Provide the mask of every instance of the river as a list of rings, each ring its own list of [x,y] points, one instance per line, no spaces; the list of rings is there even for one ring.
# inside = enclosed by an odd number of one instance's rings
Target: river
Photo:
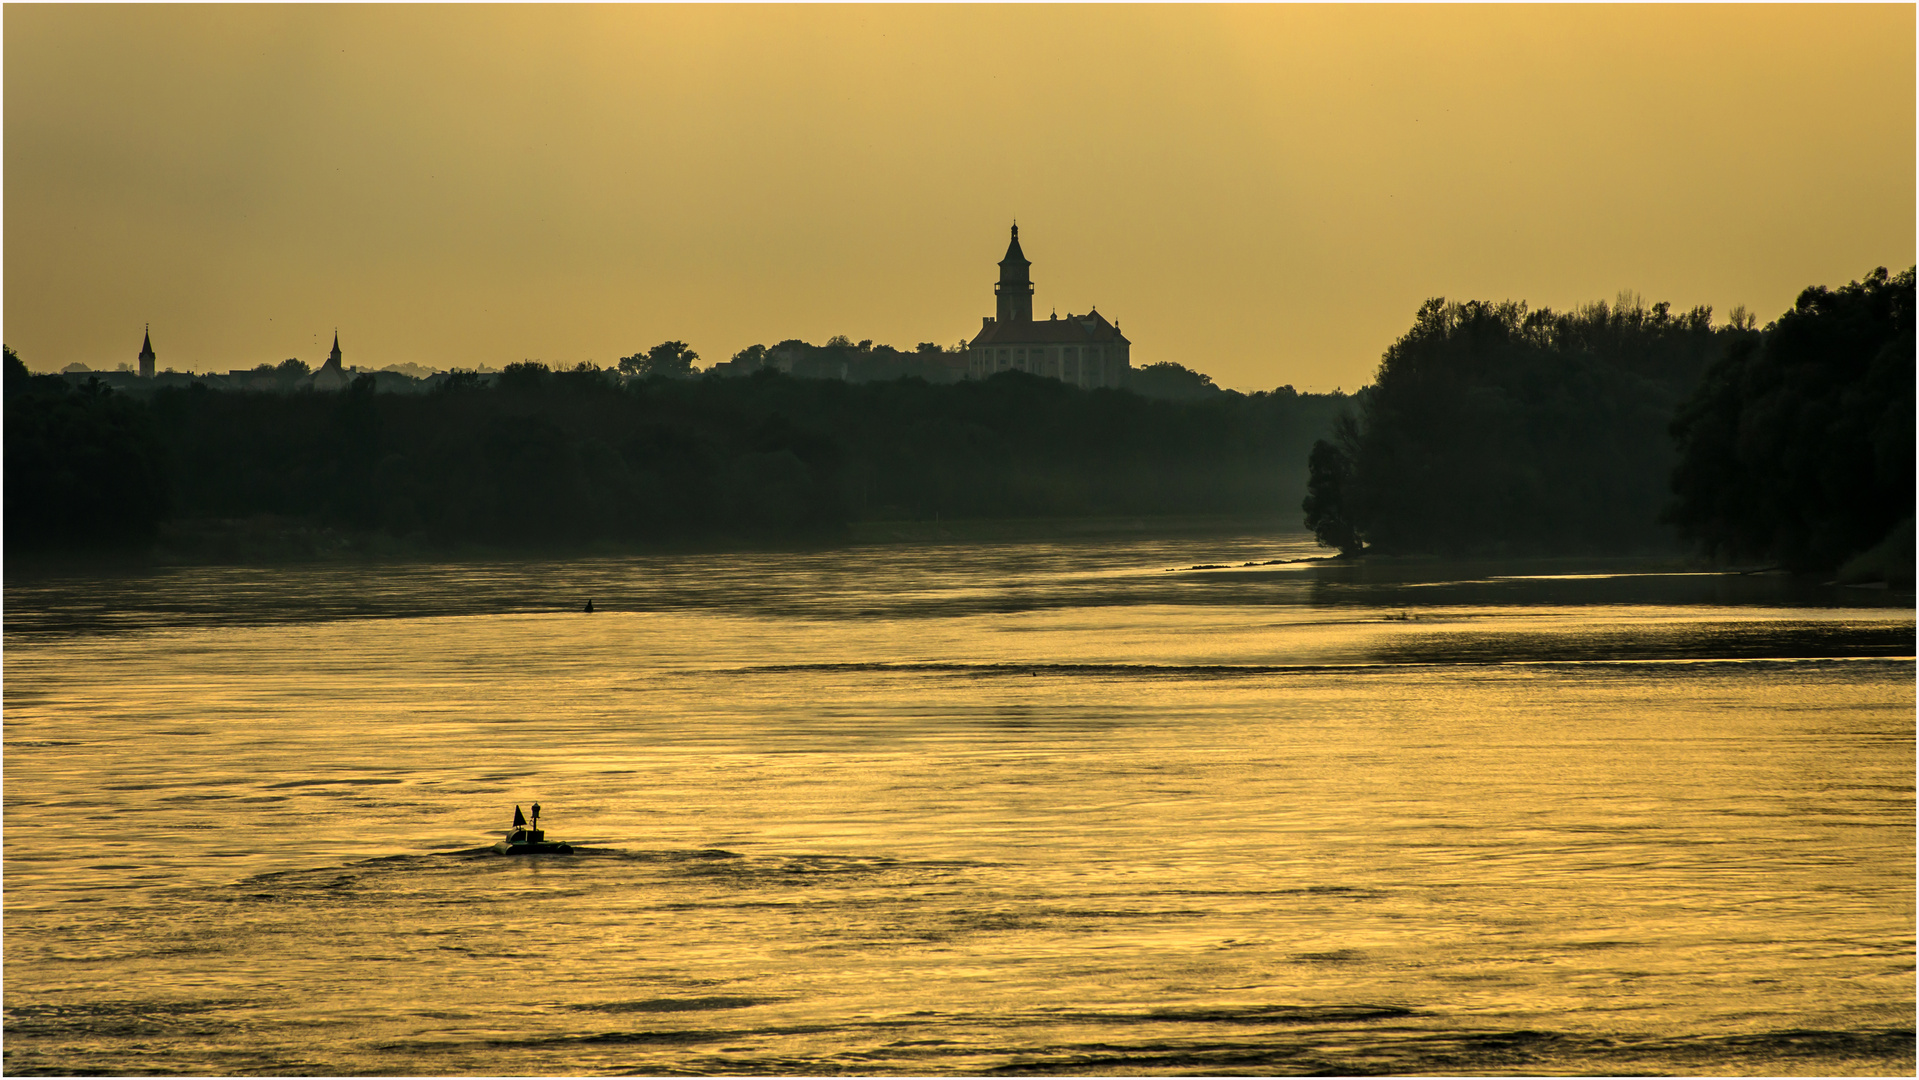
[[[1914,615],[1911,596],[1630,561],[1318,563],[1308,536],[850,546],[819,551],[552,561],[192,569],[8,580],[5,597],[5,1070],[10,1073],[368,1074],[1449,1073],[1910,1074],[1914,1066]],[[488,847],[533,802],[573,856],[496,857]]]

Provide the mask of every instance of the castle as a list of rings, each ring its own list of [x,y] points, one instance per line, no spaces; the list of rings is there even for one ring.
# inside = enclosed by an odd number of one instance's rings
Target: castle
[[[980,379],[1000,371],[1017,370],[1058,379],[1082,387],[1119,387],[1124,385],[1130,368],[1130,341],[1094,309],[1083,315],[1053,316],[1043,322],[1033,320],[1033,287],[1029,272],[1030,264],[1021,251],[1017,224],[1013,224],[1006,256],[1000,261],[995,316],[984,317],[981,332],[969,343],[967,378]]]

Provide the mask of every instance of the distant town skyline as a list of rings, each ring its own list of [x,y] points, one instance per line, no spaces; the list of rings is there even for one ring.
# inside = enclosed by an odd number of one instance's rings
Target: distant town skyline
[[[979,333],[982,297],[1016,217],[1048,306],[1122,313],[1136,366],[1173,360],[1237,389],[1356,390],[1426,298],[1516,300],[1563,309],[1620,293],[1772,319],[1808,284],[1834,284],[1914,262],[1914,12],[1912,6],[1488,7],[721,7],[13,6],[6,9],[6,340],[37,371],[132,364],[149,323],[162,369],[226,371],[296,357],[318,367],[337,326],[357,366],[496,367],[522,360],[607,365],[663,339],[688,341],[708,364],[786,338],[954,343]]]

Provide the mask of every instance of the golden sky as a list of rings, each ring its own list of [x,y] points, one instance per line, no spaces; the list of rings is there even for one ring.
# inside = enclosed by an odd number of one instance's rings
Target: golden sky
[[[1236,388],[1357,389],[1426,297],[1507,299],[1563,308],[1634,289],[1648,299],[1776,316],[1805,287],[1915,262],[1914,6],[483,6],[5,6],[5,339],[37,369],[132,362],[148,321],[162,367],[204,371],[323,356],[337,326],[349,365],[499,366],[523,359],[606,364],[665,339],[687,340],[710,364],[751,343],[842,334],[900,346],[971,338],[987,313],[1009,222],[1019,219],[1040,315],[1099,308],[1132,338],[1134,365],[1172,359]]]

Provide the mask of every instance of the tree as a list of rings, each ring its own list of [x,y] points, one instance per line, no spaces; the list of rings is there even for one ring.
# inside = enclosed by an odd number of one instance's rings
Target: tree
[[[1221,392],[1209,376],[1174,362],[1160,362],[1134,369],[1128,377],[1127,388],[1144,396],[1175,400],[1192,400]]]
[[[541,362],[528,360],[518,363],[507,364],[497,379],[496,386],[501,391],[511,393],[524,393],[535,392],[546,386],[552,374],[548,367]]]
[[[613,372],[607,371],[590,362],[582,361],[570,369],[560,368],[553,372],[553,385],[564,391],[572,393],[592,393],[618,390],[618,378]]]
[[[1627,294],[1612,306],[1599,302],[1565,314],[1506,302],[1428,300],[1419,310],[1409,331],[1385,351],[1374,384],[1357,396],[1358,414],[1332,444],[1309,455],[1309,524],[1329,546],[1411,552],[1631,551],[1668,546],[1673,540],[1659,523],[1666,476],[1675,458],[1666,429],[1674,410],[1717,354],[1753,332],[1736,326],[1712,327],[1710,309],[1699,307],[1682,314]]]
[[[1348,498],[1358,501],[1353,482],[1353,450],[1357,442],[1357,427],[1350,414],[1343,414],[1335,423],[1334,441],[1319,440],[1314,443],[1309,456],[1307,494],[1302,506],[1306,524],[1321,545],[1338,548],[1343,555],[1360,554],[1364,549],[1364,538],[1347,504]]]
[[[375,393],[391,376],[361,377],[341,393],[228,393],[206,386],[160,386],[138,396],[69,385],[67,376],[32,374],[10,356],[6,384],[5,522],[10,543],[56,549],[111,543],[141,544],[168,505],[191,537],[203,522],[269,515],[413,544],[554,547],[832,537],[852,517],[882,520],[1099,514],[1273,513],[1301,503],[1309,449],[1347,400],[1344,396],[1215,393],[1196,401],[1168,401],[1080,388],[1022,372],[947,384],[892,375],[849,381],[796,377],[765,369],[750,379],[661,379],[626,393],[587,363],[553,371],[531,360],[493,378],[462,371],[439,378],[432,393]],[[916,355],[876,345],[866,351],[876,373]]]
[[[700,356],[683,341],[666,341],[650,348],[643,354],[638,353],[620,359],[618,367],[623,374],[641,377],[690,378],[694,372],[694,366]]]
[[[58,376],[32,376],[16,353],[5,348],[6,381],[4,469],[5,542],[16,551],[70,551],[88,548],[140,548],[151,542],[168,511],[167,454],[144,407],[124,394],[116,394],[96,377],[75,388]]]
[[[1716,556],[1775,560],[1797,570],[1828,570],[1877,543],[1914,514],[1914,269],[1891,277],[1883,267],[1841,289],[1807,288],[1775,323],[1712,366],[1696,393],[1679,409],[1670,429],[1681,454],[1672,474],[1673,503],[1668,516],[1685,536]]]
[[[754,344],[735,353],[731,358],[731,362],[735,367],[735,374],[750,374],[763,369],[769,363],[768,351],[763,344]]]

